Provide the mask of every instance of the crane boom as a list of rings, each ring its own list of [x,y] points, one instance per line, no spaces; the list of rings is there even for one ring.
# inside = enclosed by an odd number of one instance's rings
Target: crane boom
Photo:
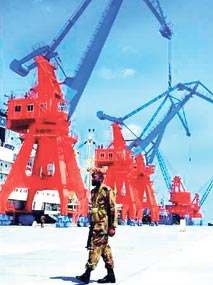
[[[175,104],[172,100],[172,104],[170,109],[162,121],[144,138],[142,140],[140,136],[131,143],[128,147],[128,149],[131,149],[138,145],[140,147],[136,149],[135,155],[143,150],[158,137],[162,130],[164,130],[167,125],[175,115],[179,113],[180,109],[184,106],[193,95],[195,95],[207,101],[208,102],[213,103],[213,93],[207,88],[199,81],[193,81],[195,82],[184,83],[180,83],[176,85],[175,89],[182,91],[187,91],[188,93],[184,98],[177,103]],[[150,159],[147,159],[148,163],[152,163],[154,158],[155,154],[154,152],[150,157]],[[205,94],[201,93],[197,88],[202,87],[207,94]],[[158,148],[152,148],[155,153],[157,149]],[[187,130],[187,125],[183,124],[186,129]],[[187,135],[191,134],[187,131]],[[180,121],[183,123],[182,120]],[[159,140],[158,143],[159,145]]]
[[[213,177],[212,177],[209,183],[207,188],[202,197],[200,200],[200,206],[202,206],[208,196],[210,192],[213,187]]]
[[[68,20],[65,25],[59,33],[53,40],[51,44],[42,46],[34,50],[23,58],[19,60],[15,59],[10,63],[10,69],[16,73],[23,77],[27,76],[30,71],[36,66],[36,62],[32,62],[27,65],[28,62],[33,60],[37,55],[42,55],[48,60],[52,58],[57,56],[56,48],[57,48],[71,29],[83,13],[88,6],[93,0],[83,0],[82,2],[73,14]],[[148,7],[160,23],[161,25],[160,31],[162,36],[170,40],[172,36],[172,32],[169,26],[166,22],[163,13],[162,9],[160,5],[159,0],[152,1],[148,0],[144,0],[144,1]],[[116,2],[121,2],[119,1],[112,1],[116,7]]]
[[[31,61],[32,60],[37,56],[39,55],[43,55],[48,60],[52,58],[57,56],[57,52],[55,52],[56,49],[68,33],[79,18],[83,13],[92,0],[84,0],[82,3],[73,14],[69,19],[60,33],[55,37],[50,45],[46,45],[34,50],[26,56],[19,60],[15,59],[10,63],[10,69],[23,77],[27,76],[30,71],[31,70],[36,67],[36,62],[33,62],[26,66],[27,62]]]
[[[130,150],[134,148],[135,146],[139,146],[140,147],[140,151],[139,149],[136,150],[135,155],[142,150],[144,150],[158,135],[160,130],[164,129],[167,125],[172,119],[181,109],[189,100],[192,96],[193,95],[195,90],[197,89],[198,85],[196,84],[192,90],[185,96],[183,100],[176,104],[172,105],[172,106],[165,117],[144,139],[142,139],[139,137],[131,143],[130,144],[127,148]],[[150,160],[149,163],[151,163]]]
[[[163,101],[155,112],[151,119],[145,127],[139,137],[132,133],[136,138],[127,146],[128,150],[136,149],[134,153],[136,157],[141,151],[145,152],[146,162],[148,164],[152,163],[158,150],[159,146],[168,123],[177,115],[186,131],[186,135],[189,136],[191,135],[188,128],[183,108],[190,98],[197,96],[207,101],[208,102],[213,103],[213,93],[204,85],[199,81],[193,81],[195,82],[180,83],[170,88],[166,91],[140,107],[125,116],[116,118],[112,116],[107,115],[102,111],[96,112],[99,119],[103,120],[105,119],[116,123],[124,126],[128,128],[124,122],[124,120],[134,115],[145,108],[154,103],[163,98]],[[169,99],[170,103],[170,108],[164,116],[162,120],[148,133],[154,120],[159,113],[163,106]],[[175,98],[171,93],[173,91],[182,91],[186,93],[182,99]],[[181,116],[180,111],[183,111],[183,117]],[[202,91],[198,89],[201,87]]]
[[[162,9],[160,5],[159,0],[144,0],[144,1],[148,7],[154,15],[161,25],[160,32],[162,36],[170,40],[172,37],[172,32],[168,24],[165,19],[166,19],[163,13]]]
[[[122,4],[124,0],[110,0],[107,8],[104,13],[102,18],[92,40],[87,48],[86,52],[73,77],[66,77],[65,73],[63,72],[65,76],[64,84],[70,88],[68,101],[69,105],[68,119],[69,121],[77,105],[89,79],[96,63],[107,38],[111,28]],[[11,70],[24,77],[36,66],[36,63],[31,61],[40,54],[48,60],[54,57],[57,61],[57,54],[56,49],[83,13],[92,0],[84,0],[66,23],[61,32],[55,37],[50,45],[41,46],[19,60],[15,59],[11,62],[10,66]],[[162,28],[160,29],[162,36],[171,39],[172,32],[167,24],[158,0],[154,1],[144,0],[148,7],[160,23]]]
[[[68,87],[70,87],[73,92],[73,95],[69,103],[69,109],[68,118],[70,119],[77,105],[84,90],[92,72],[96,63],[110,31],[115,19],[123,1],[124,0],[111,0],[110,4],[104,13],[104,15],[101,20],[91,43],[88,47],[84,57],[74,77],[67,77],[64,82]]]
[[[170,191],[172,186],[172,180],[170,176],[169,172],[164,159],[162,155],[159,150],[157,150],[156,155],[161,171],[165,182],[168,190]]]
[[[103,111],[98,111],[96,115],[100,120],[104,120],[106,119],[110,121],[118,123],[122,125],[125,124],[122,122],[127,119],[138,113],[159,100],[164,97],[168,97],[170,93],[170,92],[174,91],[177,87],[178,86],[173,86],[175,87],[172,87],[168,90],[167,90],[141,106],[122,117],[119,117],[119,118],[104,114]]]

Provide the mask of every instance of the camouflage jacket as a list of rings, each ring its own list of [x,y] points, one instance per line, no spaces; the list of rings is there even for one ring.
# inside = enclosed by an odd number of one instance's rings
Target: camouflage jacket
[[[116,226],[116,218],[115,220],[116,212],[116,207],[115,194],[114,190],[107,186],[103,184],[102,183],[98,190],[95,188],[91,190],[91,211],[90,209],[91,222],[94,224],[98,223],[104,229],[102,230],[107,231],[108,227],[111,226]]]

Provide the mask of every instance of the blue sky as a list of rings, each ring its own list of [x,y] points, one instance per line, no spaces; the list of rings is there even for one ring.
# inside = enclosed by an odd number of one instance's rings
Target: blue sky
[[[107,121],[100,121],[96,116],[96,112],[101,110],[110,115],[119,117],[127,114],[168,89],[168,41],[160,35],[158,22],[142,0],[124,0],[121,8],[97,63],[73,116],[72,127],[79,137],[79,144],[87,139],[89,128],[95,128],[95,140],[97,144],[108,145],[111,139],[111,123]],[[61,1],[53,0],[0,0],[0,83],[1,105],[5,101],[3,94],[9,94],[12,90],[17,94],[22,94],[34,84],[36,79],[35,72],[31,72],[27,77],[21,78],[9,69],[10,62],[14,59],[20,59],[41,43],[49,44],[62,28],[79,4],[79,0],[65,0]],[[172,80],[173,86],[179,82],[189,82],[199,80],[213,92],[213,22],[212,17],[213,1],[209,0],[160,0],[161,5],[174,34],[172,40]],[[193,194],[197,192],[202,196],[205,189],[201,189],[213,175],[213,151],[212,104],[195,97],[187,103],[185,110],[190,131],[192,136],[187,138],[179,121],[174,118],[168,126],[161,143],[160,149],[166,160],[171,176],[181,175],[185,188]],[[92,35],[108,0],[94,0],[90,6],[58,49],[64,70],[68,76],[72,75]],[[139,134],[144,127],[145,121],[150,119],[153,113],[148,110],[131,118],[126,124]],[[156,162],[156,173],[153,177],[155,190],[158,196],[168,199],[168,192],[162,180],[162,176]],[[213,220],[213,190],[203,205],[202,210],[206,220]],[[128,135],[124,129],[124,136]],[[59,80],[62,74],[58,74]]]

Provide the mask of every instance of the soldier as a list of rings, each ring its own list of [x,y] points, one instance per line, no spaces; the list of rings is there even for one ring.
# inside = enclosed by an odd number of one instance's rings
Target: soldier
[[[103,184],[104,176],[103,172],[100,170],[95,170],[92,174],[92,186],[95,186],[91,191],[91,206],[90,215],[91,221],[88,239],[86,248],[89,250],[89,255],[88,260],[86,264],[86,271],[81,275],[75,277],[86,284],[89,284],[91,271],[95,269],[99,261],[100,257],[102,257],[105,264],[105,268],[107,269],[107,275],[103,278],[96,281],[99,283],[115,283],[116,281],[113,268],[114,268],[114,263],[111,249],[108,243],[108,237],[111,237],[115,235],[116,220],[115,219],[116,208],[115,199],[115,192],[110,187]]]

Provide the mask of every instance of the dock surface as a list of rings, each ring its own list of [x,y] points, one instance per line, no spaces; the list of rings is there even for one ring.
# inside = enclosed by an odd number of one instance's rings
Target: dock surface
[[[185,232],[178,226],[146,226],[135,227],[127,226],[119,226],[116,230],[116,235],[110,239],[110,244],[113,252],[115,264],[116,284],[135,285],[183,285],[187,284],[200,285],[213,285],[213,227],[203,226],[187,226]],[[39,224],[35,227],[31,226],[0,226],[0,285],[60,285],[83,284],[74,277],[83,273],[85,269],[85,265],[88,256],[88,252],[85,248],[89,228],[73,227],[65,228],[57,228],[53,225],[46,225],[42,229]],[[101,278],[107,274],[101,259],[96,269],[92,272],[90,284],[96,284],[97,279]]]

